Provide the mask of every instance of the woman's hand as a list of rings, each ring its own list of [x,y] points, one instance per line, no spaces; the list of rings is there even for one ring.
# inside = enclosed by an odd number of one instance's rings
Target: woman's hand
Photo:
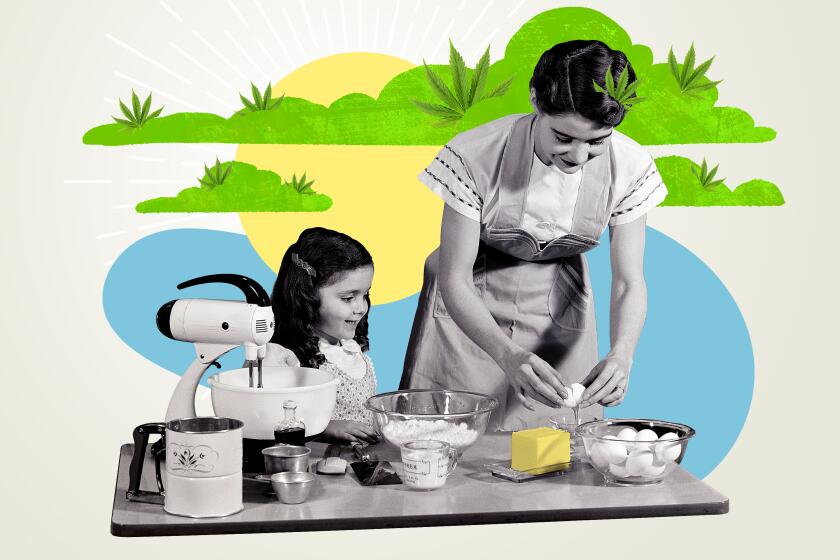
[[[263,366],[300,366],[300,362],[294,353],[290,350],[276,343],[268,343],[266,349],[266,355],[263,361]]]
[[[616,356],[608,355],[605,359],[598,363],[581,383],[586,387],[579,405],[585,407],[597,403],[607,406],[614,406],[620,404],[625,396],[629,379],[629,375],[631,364],[630,360]]]
[[[331,420],[324,432],[324,435],[332,439],[344,442],[359,442],[374,443],[378,440],[378,436],[375,430],[370,426],[361,422],[346,420]]]
[[[535,400],[547,406],[556,408],[564,406],[562,400],[568,397],[565,381],[560,374],[546,362],[535,354],[525,351],[520,351],[507,355],[500,365],[507,376],[510,384],[513,388],[518,399],[522,405],[530,410],[534,410],[531,400]]]

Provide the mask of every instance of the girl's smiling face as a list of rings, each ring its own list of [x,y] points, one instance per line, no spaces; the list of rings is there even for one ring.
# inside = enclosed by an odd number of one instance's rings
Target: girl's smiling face
[[[363,266],[340,275],[338,280],[330,284],[318,288],[320,303],[317,321],[315,327],[316,333],[330,343],[335,344],[341,339],[353,339],[359,322],[369,310],[368,296],[372,282],[373,272],[373,266]]]
[[[536,103],[535,90],[531,89],[531,101],[538,116],[534,129],[535,153],[545,165],[552,165],[564,173],[571,174],[580,170],[585,163],[605,152],[613,131],[613,127],[604,127],[575,113],[552,115],[541,112]]]

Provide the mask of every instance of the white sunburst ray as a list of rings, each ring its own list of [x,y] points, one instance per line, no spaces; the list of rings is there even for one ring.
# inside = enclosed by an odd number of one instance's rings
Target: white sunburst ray
[[[215,95],[214,93],[209,91],[205,91],[205,96],[211,99],[226,109],[232,112],[236,112],[240,108],[236,106]]]
[[[303,0],[299,0],[300,6],[312,41],[312,44],[316,47],[320,46],[310,18],[309,10]]]
[[[516,12],[525,4],[526,0],[520,0],[516,6],[508,13],[506,17],[508,18],[512,17],[515,12]]]
[[[137,79],[115,70],[114,74],[120,78],[135,84],[148,90],[153,93],[182,105],[194,111],[200,111],[199,107],[193,104],[183,100],[165,91]]]
[[[446,29],[442,34],[438,42],[434,48],[430,53],[429,58],[426,60],[430,62],[436,59],[435,58],[449,38],[449,34],[453,27],[455,22],[454,17],[448,25]]]
[[[344,52],[349,52],[349,43],[348,38],[346,21],[345,0],[339,0],[339,3],[341,15],[341,25],[343,37],[344,47]]]
[[[173,70],[153,59],[147,55],[110,34],[106,32],[105,37],[112,42],[164,72],[184,83],[191,86],[193,82]]]
[[[356,20],[357,40],[355,51],[359,52],[364,51],[363,42],[363,0],[357,0]]]
[[[270,80],[268,75],[257,63],[254,59],[247,51],[228,30],[224,30],[225,35],[240,53],[251,65],[257,72],[260,76],[262,82]]]
[[[400,56],[405,57],[406,55],[406,50],[408,43],[410,37],[413,30],[414,24],[413,20],[409,22],[409,26],[404,39],[402,46],[400,50]]]
[[[460,39],[462,44],[467,41],[469,37],[475,29],[480,21],[484,16],[493,4],[494,0],[487,0],[487,2],[482,10],[477,17],[475,17],[472,24]]]
[[[479,43],[479,49],[473,54],[471,58],[467,59],[467,63],[469,66],[470,61],[477,61],[481,55],[482,56],[485,51],[489,47],[493,40],[500,30],[497,26],[482,42]]]
[[[277,61],[274,57],[268,50],[260,39],[256,38],[255,41],[257,45],[272,65],[275,71],[277,76],[284,74],[287,69],[284,69]],[[289,66],[287,62],[287,66]]]
[[[211,43],[196,30],[193,30],[193,35],[220,60],[237,75],[244,82],[250,82],[248,76],[240,70],[238,66],[234,64],[230,59],[215,46]]]
[[[457,6],[457,11],[462,11],[466,4],[467,0],[461,0],[461,1],[458,7]]]
[[[203,71],[212,77],[231,91],[238,94],[238,90],[226,80],[204,64],[173,42],[169,42],[169,46]]]
[[[421,50],[431,30],[435,23],[440,11],[440,5],[436,5],[434,10],[430,18],[426,29],[418,43]]]
[[[401,0],[397,0],[392,21],[391,27],[388,38],[386,49],[390,51],[392,47],[394,34],[397,27],[397,24],[400,13],[400,8]]]
[[[278,45],[286,57],[286,59],[292,67],[297,66],[297,61],[292,57],[278,33],[276,28],[268,16],[259,0],[253,0],[264,21],[270,32]]]
[[[371,44],[371,49],[373,52],[377,52],[377,47],[379,36],[380,25],[381,17],[381,7],[376,7],[375,21],[374,32],[372,46]]]
[[[334,40],[333,40],[331,27],[326,8],[321,8],[322,17],[324,21],[324,28],[327,39],[330,49],[330,53],[337,53],[335,46]]]
[[[158,3],[179,22],[183,22],[183,18],[176,12],[165,2],[162,0]]]
[[[246,28],[250,28],[249,24],[242,14],[236,6],[233,0],[227,0],[227,2],[232,11],[234,12],[241,22]]]
[[[287,23],[290,33],[297,44],[301,53],[302,60],[307,61],[309,58],[305,49],[295,28],[294,22],[291,19],[286,9],[283,7],[282,12],[284,17]]]

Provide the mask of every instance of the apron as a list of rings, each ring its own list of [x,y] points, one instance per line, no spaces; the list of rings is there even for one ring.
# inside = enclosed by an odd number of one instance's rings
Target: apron
[[[598,239],[606,227],[612,206],[611,151],[594,158],[584,166],[570,233],[543,243],[521,227],[534,151],[533,127],[536,115],[531,114],[518,119],[514,124],[501,156],[494,156],[501,164],[484,196],[479,247],[473,270],[474,287],[498,325],[518,346],[539,356],[562,374],[568,382],[580,382],[598,362],[593,299],[584,252],[598,245]],[[423,285],[408,346],[400,389],[448,389],[483,393],[497,398],[499,405],[491,416],[488,431],[511,431],[548,424],[548,418],[559,411],[534,401],[535,411],[528,410],[520,404],[505,374],[495,361],[463,333],[447,313],[438,286],[438,253],[438,249],[426,259]],[[581,416],[587,419],[602,417],[602,406],[594,405],[581,410]]]

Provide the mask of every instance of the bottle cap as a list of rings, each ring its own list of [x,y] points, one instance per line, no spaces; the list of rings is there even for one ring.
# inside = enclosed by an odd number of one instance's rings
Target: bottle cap
[[[285,408],[296,408],[297,405],[295,401],[291,400],[287,400],[283,402],[284,409]]]

